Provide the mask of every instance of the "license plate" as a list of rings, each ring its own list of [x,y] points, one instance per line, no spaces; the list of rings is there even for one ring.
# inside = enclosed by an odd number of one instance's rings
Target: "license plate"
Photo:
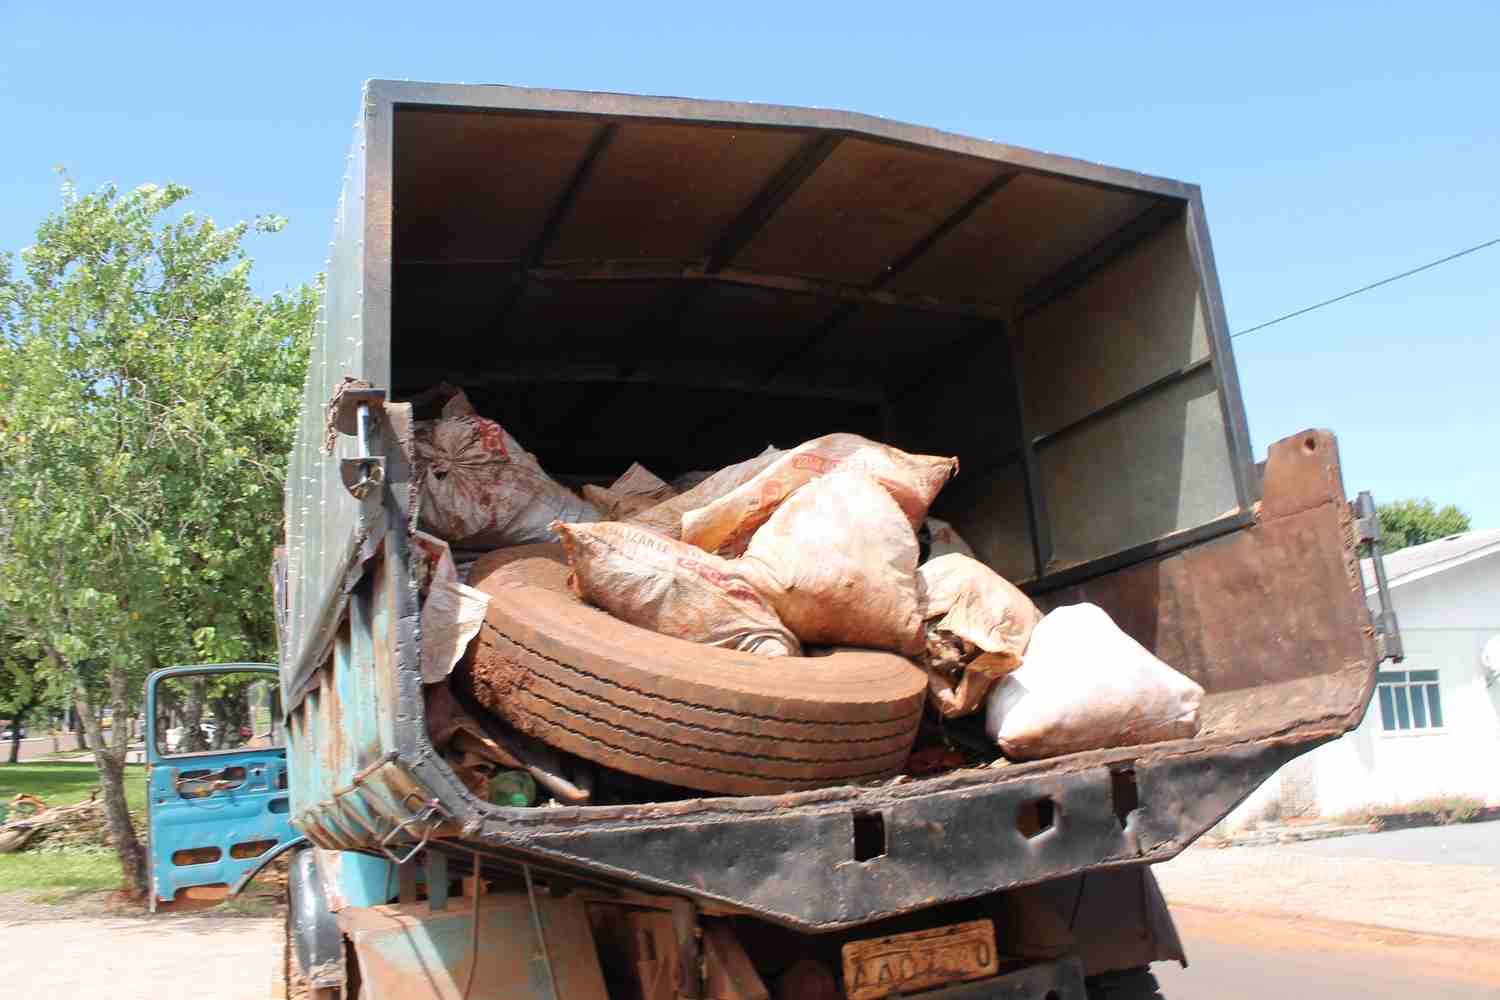
[[[848,1000],[873,1000],[899,992],[907,993],[955,982],[985,978],[997,974],[998,965],[993,924],[987,919],[879,938],[850,942],[843,946],[844,983]]]

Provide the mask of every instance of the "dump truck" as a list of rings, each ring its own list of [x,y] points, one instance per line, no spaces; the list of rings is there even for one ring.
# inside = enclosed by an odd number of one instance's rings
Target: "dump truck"
[[[364,86],[344,173],[286,495],[286,547],[276,569],[280,665],[218,665],[209,692],[236,676],[278,692],[245,697],[248,741],[193,751],[150,740],[154,906],[211,905],[290,854],[287,976],[318,996],[488,998],[1139,997],[1155,995],[1150,963],[1186,957],[1151,871],[1198,839],[1282,765],[1360,722],[1380,659],[1401,655],[1395,616],[1367,609],[1359,555],[1379,535],[1369,494],[1346,498],[1334,435],[1310,429],[1253,456],[1201,195],[1194,185],[859,114],[760,104],[489,86],[373,81]],[[421,606],[412,545],[421,503],[409,448],[410,400],[441,382],[457,386],[559,477],[611,475],[637,461],[668,477],[839,430],[961,461],[932,511],[1044,609],[1088,601],[1206,691],[1195,738],[891,779],[850,763],[844,779],[799,776],[798,761],[863,761],[884,720],[843,703],[816,666],[768,696],[757,674],[696,667],[718,651],[642,632],[640,639],[572,624],[535,589],[494,597],[517,676],[537,676],[535,717],[610,768],[678,774],[640,802],[600,801],[584,787],[538,808],[495,802],[466,788],[431,742],[420,666]],[[687,793],[694,767],[744,776],[752,794]],[[202,668],[174,668],[149,683],[184,685]]]

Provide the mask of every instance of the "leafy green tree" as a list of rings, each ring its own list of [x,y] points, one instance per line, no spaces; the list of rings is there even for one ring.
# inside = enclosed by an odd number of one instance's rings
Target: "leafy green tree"
[[[9,750],[9,763],[16,763],[19,758],[21,725],[30,719],[46,700],[46,686],[36,663],[18,648],[17,638],[7,626],[4,620],[0,618],[0,717],[11,721],[11,735]]]
[[[1470,530],[1470,516],[1451,503],[1438,509],[1432,500],[1423,498],[1402,500],[1377,505],[1381,529],[1381,551],[1387,554],[1409,546],[1421,544]]]
[[[311,286],[263,299],[251,289],[246,223],[223,229],[183,208],[189,190],[175,185],[81,195],[65,181],[62,208],[39,226],[34,245],[0,262],[0,612],[20,637],[21,651],[51,665],[67,682],[95,753],[111,835],[120,856],[128,892],[146,892],[146,862],[125,803],[122,780],[131,711],[139,704],[143,674],[165,663],[266,659],[275,651],[268,568],[282,519],[281,488],[294,418],[297,413],[317,292]],[[103,662],[103,685],[117,721],[105,745],[83,663]],[[282,221],[266,218],[255,228],[274,233]]]

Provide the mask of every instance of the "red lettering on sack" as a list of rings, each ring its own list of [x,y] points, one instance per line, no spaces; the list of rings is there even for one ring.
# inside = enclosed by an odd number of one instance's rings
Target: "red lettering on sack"
[[[498,423],[480,418],[477,422],[481,448],[486,451],[504,458],[508,457],[508,450],[505,444],[505,433]]]
[[[723,592],[727,596],[750,601],[758,605],[763,603],[759,594],[750,587],[744,581],[689,558],[679,557],[676,563],[679,567],[693,573]]]
[[[766,481],[761,485],[757,499],[755,509],[761,509],[777,505],[784,498],[784,484],[778,480],[773,478]]]
[[[827,474],[840,464],[840,460],[812,453],[805,453],[794,456],[791,463],[794,468],[819,474]]]

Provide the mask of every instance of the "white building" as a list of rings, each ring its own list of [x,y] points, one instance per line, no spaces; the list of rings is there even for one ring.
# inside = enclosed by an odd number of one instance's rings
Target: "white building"
[[[1405,662],[1380,664],[1375,694],[1360,725],[1350,733],[1291,762],[1231,814],[1224,827],[1234,829],[1271,814],[1334,817],[1363,807],[1404,804],[1439,795],[1464,795],[1500,805],[1500,530],[1469,532],[1398,551],[1384,558],[1389,588],[1405,648]],[[1379,607],[1373,575],[1366,560],[1367,599],[1372,609]]]

